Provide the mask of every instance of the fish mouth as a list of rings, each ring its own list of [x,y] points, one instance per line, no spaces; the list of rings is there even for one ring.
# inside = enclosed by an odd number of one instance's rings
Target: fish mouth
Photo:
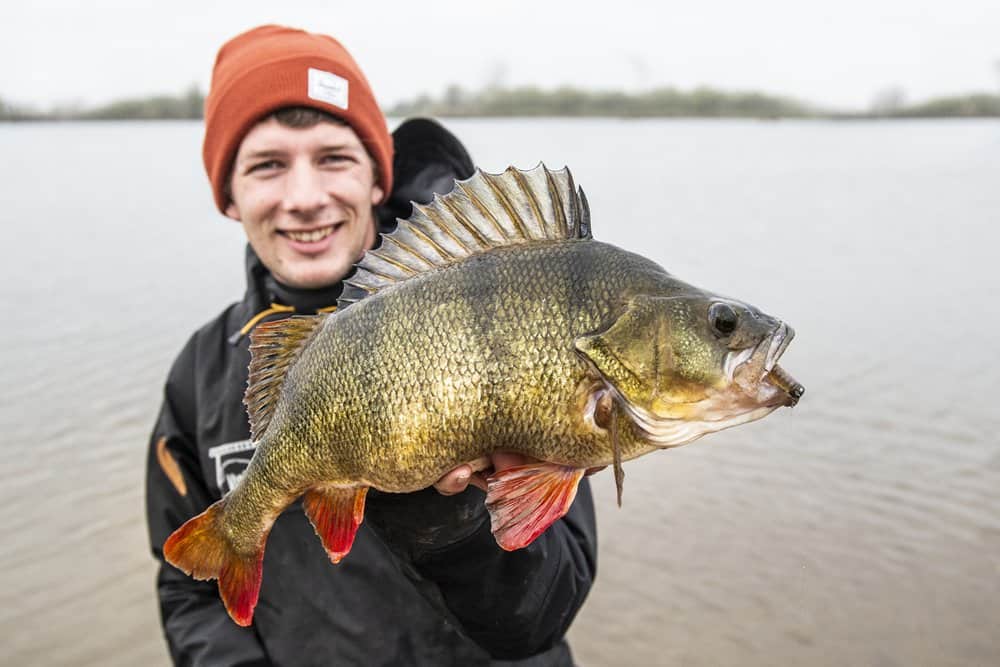
[[[724,387],[711,393],[709,397],[693,405],[693,409],[686,418],[660,416],[642,406],[631,402],[608,382],[607,387],[618,404],[622,407],[650,445],[661,448],[672,447],[688,443],[707,434],[760,419],[779,407],[795,405],[804,392],[804,388],[777,364],[794,336],[794,329],[781,322],[775,329],[756,346],[727,353],[723,361]]]
[[[795,334],[794,330],[785,323],[780,323],[771,334],[754,347],[728,353],[723,365],[724,374],[730,383],[739,388],[759,405],[789,406],[794,406],[804,393],[805,388],[783,369],[778,365],[778,361],[787,349]]]
[[[765,369],[770,373],[777,361],[787,348],[794,336],[794,330],[785,323],[781,323],[776,331],[771,337],[765,359]]]

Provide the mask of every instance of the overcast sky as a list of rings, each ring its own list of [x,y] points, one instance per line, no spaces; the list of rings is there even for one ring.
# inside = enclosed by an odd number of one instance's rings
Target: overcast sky
[[[348,47],[366,72],[383,106],[426,92],[438,95],[450,82],[475,89],[488,83],[558,85],[639,90],[667,84],[683,88],[706,85],[729,89],[756,89],[839,108],[865,108],[879,91],[899,86],[911,102],[942,94],[1000,90],[1000,0],[840,0],[820,3],[812,0],[613,0],[594,3],[553,0],[343,2],[256,0],[238,2],[121,0],[14,0],[0,14],[0,100],[45,107],[61,103],[95,104],[126,96],[180,92],[195,82],[207,90],[216,49],[228,38],[260,23],[280,23],[334,35]]]

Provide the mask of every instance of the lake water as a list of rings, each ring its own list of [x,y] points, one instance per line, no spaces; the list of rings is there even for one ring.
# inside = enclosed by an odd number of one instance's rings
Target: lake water
[[[624,508],[615,507],[612,476],[595,476],[601,542],[598,582],[570,634],[582,665],[980,665],[1000,663],[1000,364],[996,361],[1000,310],[1000,122],[755,122],[749,121],[471,120],[448,122],[485,169],[568,164],[590,198],[595,236],[649,256],[688,281],[753,303],[789,322],[798,333],[782,364],[808,388],[802,404],[758,422],[626,464]],[[0,245],[3,249],[0,411],[0,501],[8,518],[0,548],[0,662],[6,664],[165,665],[143,515],[143,466],[166,369],[191,331],[243,292],[241,228],[214,213],[201,162],[198,123],[0,125]]]

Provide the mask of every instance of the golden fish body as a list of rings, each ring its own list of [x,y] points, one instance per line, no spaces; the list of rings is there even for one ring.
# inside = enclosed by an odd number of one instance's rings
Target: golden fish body
[[[544,460],[583,468],[611,463],[612,451],[608,434],[585,417],[587,400],[598,379],[573,344],[578,338],[607,327],[632,293],[639,291],[678,294],[692,291],[643,258],[595,241],[563,241],[502,249],[478,259],[419,276],[327,318],[289,373],[281,399],[259,447],[274,454],[267,457],[288,493],[319,480],[348,484],[363,482],[385,491],[404,492],[425,488],[457,464],[499,450],[515,451]],[[636,454],[649,448],[638,440],[631,439]]]

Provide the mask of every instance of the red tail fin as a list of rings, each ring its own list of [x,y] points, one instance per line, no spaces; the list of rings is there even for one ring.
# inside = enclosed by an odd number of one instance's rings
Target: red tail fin
[[[304,509],[321,540],[332,562],[337,564],[350,551],[357,531],[363,520],[365,498],[368,487],[348,487],[316,486],[309,489],[304,496]]]
[[[247,626],[251,623],[261,584],[262,565],[266,535],[261,539],[258,551],[251,555],[238,554],[226,539],[222,530],[221,523],[225,499],[215,503],[199,515],[191,519],[171,534],[162,548],[166,560],[179,569],[199,580],[218,579],[220,595],[230,616],[238,625]]]

